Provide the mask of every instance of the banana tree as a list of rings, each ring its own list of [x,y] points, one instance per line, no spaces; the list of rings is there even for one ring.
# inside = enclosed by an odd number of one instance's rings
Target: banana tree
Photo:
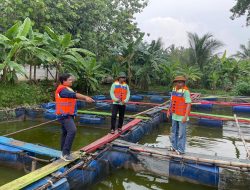
[[[77,60],[83,56],[89,56],[93,57],[96,55],[91,52],[85,49],[81,48],[75,48],[76,45],[79,40],[73,40],[71,34],[69,33],[61,35],[56,34],[51,28],[47,27],[45,27],[46,34],[45,34],[47,38],[47,48],[49,52],[51,52],[55,59],[51,62],[55,67],[57,71],[57,75],[56,79],[58,79],[58,74],[62,72],[69,71],[76,73],[76,71],[77,70],[73,69],[78,67],[76,65],[80,62]]]
[[[100,82],[105,75],[105,71],[102,67],[102,64],[96,61],[97,60],[93,57],[84,57],[86,58],[80,57],[78,55],[77,59],[78,61],[77,65],[73,66],[76,68],[74,69],[76,72],[74,74],[78,79],[76,83],[78,89],[85,91],[88,94],[92,92],[96,92],[98,90],[100,83]]]
[[[1,78],[5,82],[15,82],[17,79],[17,74],[23,75],[27,77],[23,64],[29,62],[33,61],[38,61],[37,58],[43,61],[51,61],[54,57],[49,52],[42,48],[44,45],[43,39],[44,39],[43,35],[39,33],[34,33],[32,29],[32,23],[30,19],[26,18],[23,23],[18,22],[3,34],[0,35],[0,46],[2,54],[1,53],[0,62],[1,60],[0,69],[3,74]]]
[[[7,30],[5,34],[1,34],[0,36],[1,52],[2,52],[1,56],[1,60],[0,69],[3,73],[1,79],[5,82],[12,82],[17,80],[17,76],[16,74],[18,73],[25,76],[26,75],[24,67],[17,62],[18,58],[21,54],[22,51],[25,47],[25,43],[30,40],[26,38],[31,28],[31,23],[30,19],[27,18],[23,23],[19,22],[18,22],[8,30]]]

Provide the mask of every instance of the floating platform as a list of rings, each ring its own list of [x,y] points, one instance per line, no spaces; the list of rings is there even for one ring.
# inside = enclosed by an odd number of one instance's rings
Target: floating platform
[[[170,148],[161,148],[149,147],[120,140],[116,140],[112,142],[113,147],[117,150],[122,149],[123,152],[129,152],[133,154],[133,156],[137,158],[137,162],[141,160],[143,168],[133,165],[134,169],[138,168],[137,172],[138,171],[142,170],[163,176],[168,177],[182,181],[186,181],[198,184],[215,187],[220,187],[221,178],[225,178],[224,174],[224,170],[232,168],[234,166],[241,166],[249,169],[248,175],[250,176],[250,160],[242,159],[235,159],[224,157],[212,156],[208,155],[191,153],[187,153],[183,155],[179,155],[167,150]],[[247,185],[241,184],[236,184],[244,188],[248,188]],[[229,184],[231,176],[227,176],[228,182]],[[128,151],[123,149],[130,149]],[[147,163],[149,165],[147,168]]]
[[[202,126],[213,127],[223,127],[223,121],[221,120],[208,119],[204,118],[199,118],[198,121],[198,125]]]
[[[153,96],[150,98],[150,102],[157,103],[163,103],[164,102],[164,98],[160,96]]]
[[[118,168],[130,168],[136,171],[146,171],[157,175],[164,176],[183,181],[187,181],[213,187],[217,187],[221,186],[220,182],[223,176],[226,180],[228,178],[224,176],[225,165],[230,169],[234,168],[247,169],[249,174],[250,165],[250,161],[224,158],[198,154],[188,153],[184,155],[177,155],[169,152],[167,148],[163,149],[148,147],[136,144],[142,137],[156,129],[165,118],[166,114],[160,111],[165,108],[157,106],[145,113],[148,117],[132,115],[126,115],[127,122],[123,127],[122,133],[108,134],[94,142],[73,153],[75,159],[71,162],[65,162],[59,159],[22,177],[0,187],[0,189],[35,189],[49,183],[49,189],[61,189],[65,190],[74,189],[86,189],[106,176],[113,172]],[[194,117],[209,119],[217,119],[221,121],[230,120],[234,118],[222,116],[193,112],[190,114]],[[11,153],[17,153],[25,151],[31,151],[30,145],[23,144],[17,141],[11,149]],[[87,110],[79,110],[78,113],[88,114],[102,116],[111,116],[111,112],[94,112]],[[81,154],[93,157],[84,167],[82,165],[78,166],[86,158],[81,156]],[[43,153],[45,147],[35,147],[33,151],[34,154]],[[239,118],[239,121],[246,121],[250,123],[250,119],[246,118]],[[7,145],[1,145],[1,137],[0,139],[0,148],[5,149]],[[6,141],[10,144],[11,140],[3,138],[2,142]],[[95,157],[92,155],[98,155]]]
[[[21,150],[26,151],[37,154],[51,157],[55,158],[59,158],[61,155],[61,151],[59,151],[49,148],[33,144],[24,142],[23,141],[19,141],[14,139],[1,136],[0,137],[0,143],[1,145],[5,145],[10,147],[17,148]]]
[[[233,112],[238,113],[250,113],[250,105],[248,106],[233,106]]]
[[[100,125],[104,123],[105,121],[105,117],[101,116],[94,115],[88,114],[82,114],[84,115],[80,115],[80,119],[79,120],[80,124],[95,124]]]
[[[131,95],[130,100],[133,101],[141,101],[145,98],[143,96],[139,95]]]

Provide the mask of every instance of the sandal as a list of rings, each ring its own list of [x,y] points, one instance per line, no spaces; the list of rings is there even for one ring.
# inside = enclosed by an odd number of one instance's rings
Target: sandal
[[[169,151],[175,151],[175,149],[171,146],[169,149]]]
[[[112,129],[110,133],[113,134],[116,132]]]
[[[118,132],[121,133],[122,133],[122,129],[120,128],[118,128]]]

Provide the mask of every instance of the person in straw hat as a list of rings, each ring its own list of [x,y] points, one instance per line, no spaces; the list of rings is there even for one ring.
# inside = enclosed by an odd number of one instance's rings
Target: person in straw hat
[[[125,111],[126,107],[126,103],[129,101],[130,97],[130,92],[128,84],[126,82],[126,75],[124,72],[120,72],[118,77],[116,81],[112,84],[110,91],[110,95],[113,102],[112,108],[111,127],[111,134],[115,134],[115,130],[117,114],[119,111],[119,113],[118,132],[121,133],[122,131],[122,127],[124,119]]]
[[[187,121],[189,121],[189,116],[191,108],[191,102],[190,92],[187,86],[186,85],[186,78],[183,76],[178,76],[173,80],[174,86],[171,95],[171,103],[167,113],[168,118],[172,113],[172,118],[171,139],[171,150],[176,152],[178,154],[184,154],[185,152],[186,136],[186,131]]]

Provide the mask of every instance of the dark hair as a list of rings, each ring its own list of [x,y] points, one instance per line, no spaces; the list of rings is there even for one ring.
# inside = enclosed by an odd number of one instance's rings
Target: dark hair
[[[59,77],[59,80],[62,85],[64,81],[66,81],[70,76],[71,78],[71,74],[67,73],[63,73],[65,74],[61,74]]]

